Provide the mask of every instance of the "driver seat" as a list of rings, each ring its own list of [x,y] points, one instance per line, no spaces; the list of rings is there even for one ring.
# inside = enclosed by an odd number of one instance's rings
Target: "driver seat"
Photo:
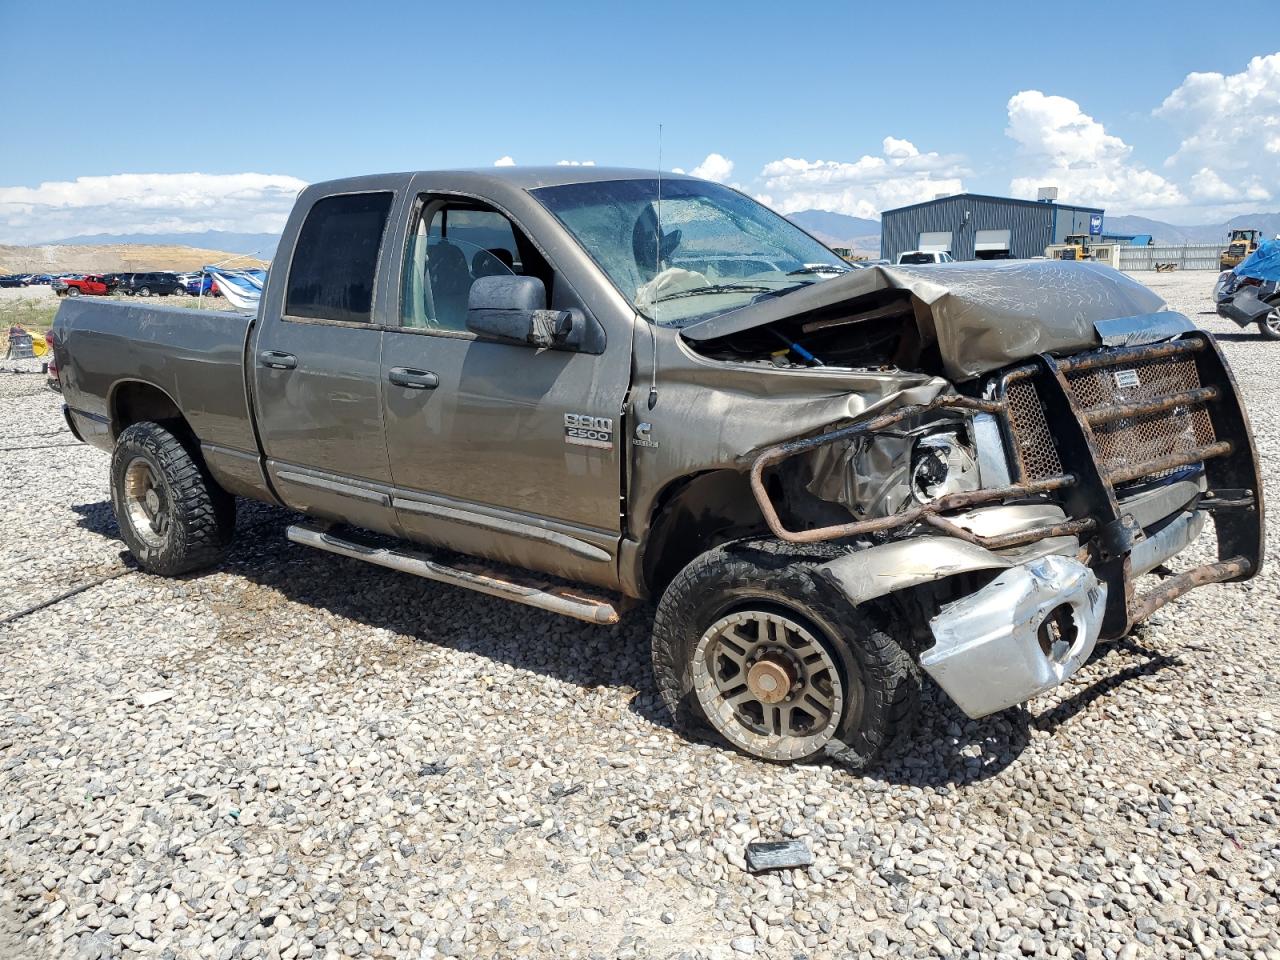
[[[456,245],[447,241],[440,241],[429,246],[427,261],[428,275],[431,291],[431,299],[435,308],[437,324],[446,329],[460,331],[466,330],[467,299],[473,281],[464,252]]]

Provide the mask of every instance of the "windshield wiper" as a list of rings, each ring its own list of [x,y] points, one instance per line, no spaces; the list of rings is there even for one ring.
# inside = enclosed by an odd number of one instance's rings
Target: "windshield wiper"
[[[829,273],[842,274],[851,272],[852,268],[835,265],[808,265],[788,272],[787,276],[793,276],[811,274]]]
[[[655,304],[671,300],[709,294],[714,294],[730,292],[752,292],[756,293],[777,292],[777,288],[753,284],[715,284],[671,293],[655,299],[650,303]]]

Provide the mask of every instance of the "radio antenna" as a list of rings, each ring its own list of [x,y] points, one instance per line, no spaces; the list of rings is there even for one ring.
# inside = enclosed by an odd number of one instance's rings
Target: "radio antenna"
[[[661,272],[662,215],[662,153],[663,125],[659,122],[658,129],[658,158],[657,181],[657,203],[656,220],[657,224],[655,276]]]

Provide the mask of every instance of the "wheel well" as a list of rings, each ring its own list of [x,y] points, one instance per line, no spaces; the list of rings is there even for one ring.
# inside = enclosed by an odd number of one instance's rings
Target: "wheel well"
[[[641,562],[643,582],[649,597],[659,597],[677,573],[696,557],[719,544],[743,537],[767,532],[767,526],[754,499],[746,474],[732,470],[716,470],[673,481],[660,493],[653,510]]]
[[[192,437],[192,431],[180,409],[168,394],[151,384],[135,381],[128,381],[117,386],[113,392],[110,405],[112,437],[116,437],[128,427],[138,422],[149,421],[160,423],[185,442]]]

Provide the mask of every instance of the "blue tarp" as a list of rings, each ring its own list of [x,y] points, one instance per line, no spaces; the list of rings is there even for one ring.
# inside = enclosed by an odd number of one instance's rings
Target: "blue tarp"
[[[1280,240],[1263,240],[1257,250],[1233,269],[1235,276],[1253,278],[1265,281],[1280,281]]]

